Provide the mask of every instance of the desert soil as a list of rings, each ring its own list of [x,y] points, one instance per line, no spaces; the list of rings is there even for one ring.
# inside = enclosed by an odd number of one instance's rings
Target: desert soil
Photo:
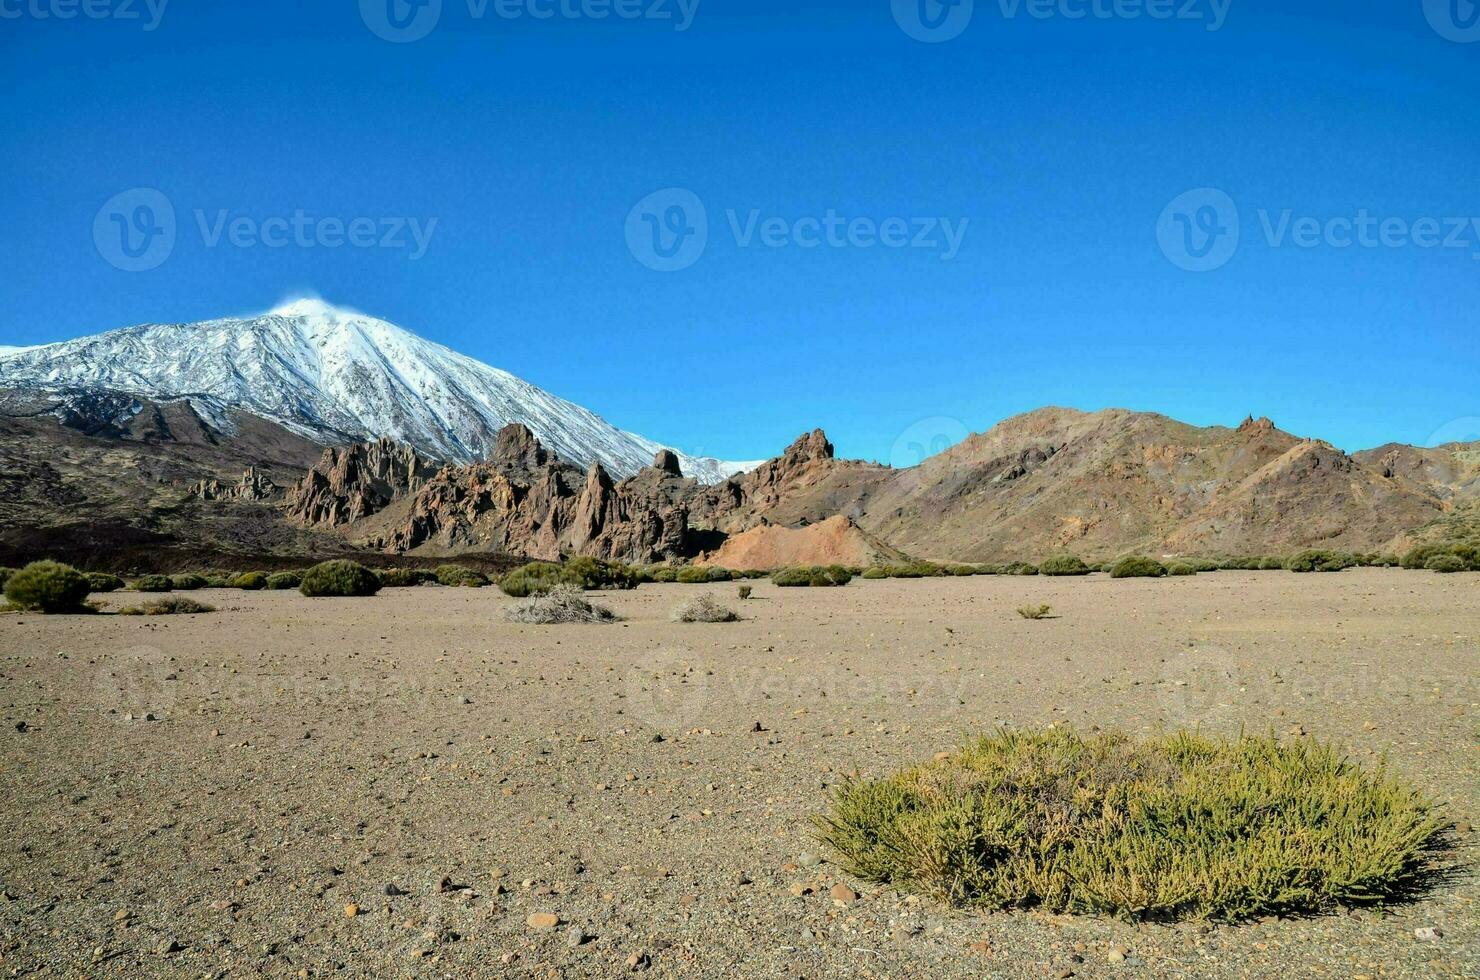
[[[1480,883],[1465,869],[1401,908],[1233,926],[1137,925],[1095,918],[953,911],[849,878],[813,840],[809,822],[847,772],[875,775],[924,759],[997,725],[1119,727],[1136,734],[1176,726],[1307,734],[1339,743],[1361,762],[1383,758],[1467,825],[1480,815],[1476,764],[1480,754],[1480,577],[1354,569],[1341,574],[1223,573],[1163,581],[984,577],[854,583],[843,589],[781,590],[761,581],[743,604],[732,586],[650,586],[600,599],[626,618],[620,625],[533,627],[504,623],[498,590],[405,589],[362,600],[310,600],[293,593],[202,592],[217,614],[168,618],[0,616],[0,806],[0,971],[21,976],[407,976],[816,978],[1095,977],[1480,977]],[[699,589],[724,597],[746,616],[736,625],[671,624],[669,609]],[[1480,838],[1460,832],[1453,863],[1473,869]],[[1026,622],[1016,607],[1051,603],[1058,618]],[[838,883],[857,891],[856,902],[832,898]]]

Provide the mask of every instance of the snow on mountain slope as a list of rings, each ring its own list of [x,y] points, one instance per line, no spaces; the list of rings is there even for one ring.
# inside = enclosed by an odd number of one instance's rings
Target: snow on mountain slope
[[[102,390],[121,391],[155,399],[189,399],[202,416],[229,432],[229,409],[240,409],[276,422],[311,439],[328,444],[385,437],[408,443],[423,453],[449,461],[468,462],[489,454],[499,429],[510,422],[524,422],[548,448],[581,466],[597,460],[621,478],[649,464],[662,444],[616,428],[588,410],[554,396],[514,376],[411,334],[391,323],[315,300],[299,300],[255,317],[219,319],[189,324],[146,324],[40,348],[0,350],[0,387],[26,387],[58,392]],[[758,464],[726,462],[679,453],[684,474],[714,483]]]

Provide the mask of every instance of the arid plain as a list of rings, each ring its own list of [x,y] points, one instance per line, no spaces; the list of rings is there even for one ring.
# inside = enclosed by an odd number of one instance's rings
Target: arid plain
[[[1473,874],[1480,784],[1480,584],[1471,576],[1366,568],[1325,575],[1229,571],[1174,579],[976,577],[854,582],[839,589],[780,589],[762,580],[742,603],[734,585],[653,585],[594,597],[624,617],[617,625],[529,627],[505,622],[498,589],[391,588],[370,599],[307,599],[294,592],[202,591],[214,614],[170,617],[0,615],[0,789],[7,831],[0,840],[0,969],[7,975],[615,977],[630,972],[659,977],[1447,977],[1480,975],[1480,886]],[[1386,910],[1238,925],[1136,925],[1098,918],[954,911],[850,878],[815,841],[810,822],[846,774],[882,775],[1002,725],[1155,730],[1185,726],[1328,739],[1366,764],[1380,760],[1445,806],[1458,826],[1448,872],[1415,902]],[[673,624],[670,609],[700,591],[716,595],[745,617],[733,624]],[[1016,607],[1049,603],[1054,618],[1026,621]]]

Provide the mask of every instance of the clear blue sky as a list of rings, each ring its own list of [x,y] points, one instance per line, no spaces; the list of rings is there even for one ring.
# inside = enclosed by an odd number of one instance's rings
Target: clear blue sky
[[[499,17],[494,6],[543,0],[447,0],[425,39],[392,44],[373,33],[355,0],[169,3],[152,31],[146,0],[131,0],[141,20],[39,17],[69,0],[0,0],[0,158],[5,229],[0,236],[0,344],[37,344],[145,321],[183,321],[260,310],[303,291],[385,317],[588,406],[621,426],[690,450],[731,458],[768,457],[802,430],[823,425],[845,455],[886,459],[918,420],[942,416],[979,431],[1005,416],[1047,404],[1158,410],[1198,424],[1235,424],[1249,411],[1353,450],[1393,439],[1420,442],[1451,422],[1480,438],[1480,226],[1451,248],[1271,245],[1259,217],[1402,219],[1480,216],[1480,43],[1458,43],[1432,27],[1421,0],[1232,0],[1224,23],[1066,16],[1092,0],[1066,0],[1050,19],[1003,15],[1013,0],[979,0],[959,37],[925,44],[901,30],[888,0],[702,0],[686,31],[673,20]],[[289,218],[300,208],[310,217],[437,219],[426,253],[413,261],[407,248],[209,246],[194,214]],[[725,213],[746,217],[968,220],[958,253],[943,261],[941,248],[770,247],[737,241]],[[92,229],[103,202],[135,186],[161,190],[178,213],[177,243],[161,266],[123,272],[102,259]],[[708,246],[695,264],[676,272],[656,272],[634,258],[625,234],[629,211],[648,194],[670,186],[691,190],[708,211]],[[1222,190],[1239,210],[1240,246],[1222,268],[1198,274],[1177,266],[1158,245],[1158,220],[1173,197],[1203,186]]]

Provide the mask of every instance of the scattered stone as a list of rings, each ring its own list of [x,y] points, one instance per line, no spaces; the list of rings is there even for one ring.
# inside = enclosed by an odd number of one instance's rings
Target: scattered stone
[[[1472,831],[1472,825],[1468,822],[1461,822],[1456,824],[1455,829],[1458,834],[1470,834]]]
[[[821,859],[815,854],[808,852],[802,852],[798,857],[798,862],[801,866],[809,868],[816,867],[821,863]]]
[[[656,744],[664,742],[664,737],[660,734],[656,733],[651,736],[650,741],[651,743]]]
[[[182,951],[183,947],[178,942],[173,939],[166,939],[159,944],[158,951],[158,955],[165,956]]]
[[[355,918],[360,912],[360,907],[354,903],[349,903],[344,906],[344,914],[346,918]]]
[[[403,896],[408,893],[406,892],[393,882],[385,885],[384,890],[384,894],[389,897]]]
[[[859,897],[857,893],[846,885],[840,883],[833,886],[830,891],[831,898],[836,902],[844,904],[848,904],[857,901]]]
[[[527,918],[527,924],[530,928],[540,930],[547,930],[556,928],[559,924],[559,916],[553,913],[546,913],[537,912],[530,914]]]
[[[651,965],[651,961],[646,953],[640,951],[632,954],[624,961],[627,968],[632,971],[640,971],[648,969]]]
[[[803,883],[797,882],[791,884],[788,890],[793,897],[800,898],[809,895],[813,893],[813,888]]]
[[[1125,946],[1119,943],[1110,945],[1107,957],[1108,961],[1116,963],[1125,961],[1131,951]]]
[[[121,908],[114,913],[113,920],[116,922],[122,922],[128,920],[131,916],[130,910],[126,908]]]
[[[1434,927],[1419,927],[1414,930],[1414,934],[1417,939],[1421,941],[1431,941],[1440,939],[1444,935],[1441,929]]]
[[[579,925],[573,925],[566,932],[566,942],[569,947],[578,947],[585,943],[589,937]]]

